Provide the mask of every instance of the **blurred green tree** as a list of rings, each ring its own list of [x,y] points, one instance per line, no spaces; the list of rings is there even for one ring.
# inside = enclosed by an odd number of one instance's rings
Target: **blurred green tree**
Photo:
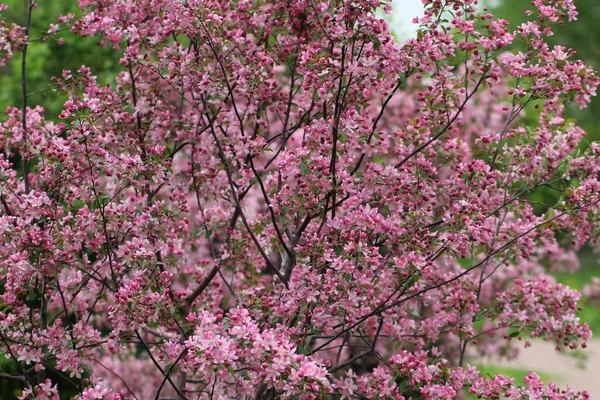
[[[576,0],[575,3],[579,14],[576,22],[567,23],[556,27],[555,35],[547,41],[552,45],[560,45],[575,50],[578,58],[583,60],[585,64],[593,66],[596,71],[600,71],[600,30],[596,28],[600,18],[600,0]],[[593,141],[600,141],[600,98],[596,97],[591,102],[586,109],[580,110],[575,104],[566,109],[566,116],[577,120],[578,124],[587,132],[586,138],[581,142],[580,147],[585,148]],[[599,263],[598,255],[593,253],[589,247],[578,254],[581,268],[574,273],[570,271],[555,272],[555,276],[562,283],[579,290],[586,284],[590,282],[592,277],[599,275],[598,270]],[[508,21],[513,29],[528,19],[524,12],[532,7],[530,1],[516,0],[499,0],[489,7],[493,14]],[[531,194],[530,198],[540,214],[546,212],[547,208],[543,204],[553,204],[560,200],[557,193],[549,188],[543,187]],[[587,322],[595,333],[600,332],[600,314],[597,309],[589,307],[580,313],[580,317]]]
[[[29,106],[42,105],[50,118],[58,115],[67,96],[53,89],[53,84],[48,80],[49,76],[61,76],[63,69],[76,69],[83,65],[89,67],[98,77],[100,83],[107,84],[113,80],[120,55],[97,46],[98,37],[79,38],[67,32],[59,32],[54,35],[47,35],[51,24],[57,24],[58,17],[72,13],[78,16],[81,12],[76,0],[67,0],[55,1],[39,0],[36,7],[32,12],[30,31],[30,37],[32,41],[27,50],[27,83],[29,96],[28,101]],[[10,106],[22,107],[21,67],[21,52],[14,52],[14,59],[0,70],[0,109],[4,110]],[[9,8],[3,14],[8,23],[14,23],[21,26],[25,25],[28,4],[27,0],[2,0]],[[59,39],[64,40],[64,44],[60,44]]]
[[[571,22],[557,27],[555,35],[549,39],[550,45],[560,45],[571,48],[577,52],[577,58],[581,59],[588,65],[592,65],[596,71],[600,70],[600,30],[596,28],[600,18],[600,0],[577,0],[575,4],[579,13],[577,23]],[[588,141],[600,139],[600,125],[598,119],[600,112],[600,99],[594,98],[587,109],[580,110],[574,105],[567,110],[567,116],[578,120],[578,124],[588,132]],[[494,6],[490,6],[492,13],[498,17],[508,20],[511,27],[515,28],[527,19],[525,11],[532,8],[530,1],[516,0],[498,0]],[[587,146],[585,139],[581,146]]]
[[[72,13],[79,17],[81,13],[77,0],[62,0],[58,1],[38,0],[37,6],[32,12],[30,27],[30,43],[27,50],[26,75],[29,107],[42,106],[50,119],[57,117],[63,107],[63,103],[68,99],[67,95],[54,89],[53,83],[47,77],[54,76],[59,77],[64,69],[77,69],[82,65],[89,67],[98,78],[100,83],[107,84],[114,82],[120,55],[114,51],[97,46],[98,37],[81,38],[68,32],[59,32],[53,35],[47,35],[51,24],[56,24],[60,16]],[[8,106],[21,107],[23,99],[21,77],[22,52],[15,51],[13,55],[13,59],[0,69],[0,109],[5,111]],[[1,4],[6,4],[9,8],[3,13],[3,17],[9,24],[26,25],[28,0],[0,0]],[[12,380],[0,380],[0,399],[5,400],[16,399],[22,391],[23,386],[20,382]],[[76,394],[73,390],[73,385],[68,383],[71,379],[52,369],[47,372],[61,387],[61,397],[66,399]],[[14,373],[14,364],[0,353],[0,373]],[[60,43],[61,38],[65,43]]]

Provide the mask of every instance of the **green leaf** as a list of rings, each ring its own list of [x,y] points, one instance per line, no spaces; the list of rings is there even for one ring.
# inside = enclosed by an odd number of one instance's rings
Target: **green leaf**
[[[301,169],[302,175],[309,175],[307,174],[311,171],[310,170],[304,163],[300,163],[299,166],[300,171]]]

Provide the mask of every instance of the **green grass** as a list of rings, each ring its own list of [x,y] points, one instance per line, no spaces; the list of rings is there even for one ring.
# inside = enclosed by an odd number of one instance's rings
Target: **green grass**
[[[489,377],[493,377],[498,374],[504,375],[515,379],[515,383],[523,383],[523,378],[528,375],[530,370],[522,368],[508,367],[503,366],[487,365],[479,365],[478,368],[483,376],[488,375]],[[534,371],[539,375],[541,380],[547,383],[551,381],[555,382],[560,383],[560,377],[550,374],[545,373],[541,373]]]
[[[490,365],[479,365],[478,368],[482,375],[491,378],[498,374],[510,377],[514,379],[516,384],[524,384],[523,378],[529,373],[529,370],[521,368],[505,367]],[[549,374],[536,372],[542,381],[547,384],[548,382],[552,381],[559,384],[561,380],[559,377]],[[466,394],[466,399],[471,400],[478,400],[477,396],[467,393]]]

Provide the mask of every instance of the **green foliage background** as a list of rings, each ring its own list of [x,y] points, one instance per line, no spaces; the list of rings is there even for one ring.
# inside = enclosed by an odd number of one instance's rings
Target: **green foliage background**
[[[550,37],[548,41],[550,45],[561,45],[576,51],[576,58],[580,59],[600,73],[600,30],[598,26],[600,19],[600,0],[574,0],[579,14],[576,21],[566,23],[556,28],[555,36]],[[586,109],[581,110],[575,105],[570,105],[566,110],[566,117],[575,119],[579,125],[588,133],[579,148],[584,149],[593,141],[600,141],[600,98],[594,97]],[[581,269],[575,273],[563,272],[555,274],[559,281],[579,291],[593,276],[600,276],[598,254],[593,252],[589,249],[584,249],[580,255]],[[522,0],[502,0],[498,6],[491,9],[494,15],[507,20],[513,29],[526,20],[525,11],[532,8],[531,2]],[[592,329],[596,334],[600,333],[600,310],[588,307],[583,310],[580,315],[583,320],[589,323]],[[532,195],[532,200],[544,203],[554,203],[557,199],[551,189],[543,188]]]
[[[80,15],[81,11],[76,0],[38,0],[38,6],[32,12],[29,38],[36,41],[28,46],[26,67],[28,92],[31,96],[27,99],[29,106],[41,105],[45,108],[47,117],[55,117],[60,113],[63,103],[68,99],[65,94],[55,91],[49,78],[53,76],[60,77],[64,69],[77,69],[83,65],[89,67],[98,77],[99,83],[106,84],[112,81],[116,75],[119,57],[114,50],[96,46],[97,38],[92,37],[82,38],[64,31],[52,36],[46,35],[51,23],[56,24],[59,17],[71,13]],[[7,61],[6,66],[0,69],[0,109],[4,110],[9,106],[21,107],[22,103],[21,68],[22,54],[16,50],[12,60]],[[25,26],[27,10],[27,0],[1,0],[9,9],[3,13],[3,17],[9,24],[14,23],[21,26]],[[64,38],[64,44],[59,44],[58,38]]]
[[[113,82],[118,70],[120,54],[112,49],[105,49],[96,45],[98,38],[93,37],[81,38],[67,31],[63,31],[51,36],[46,35],[51,23],[56,24],[59,17],[71,13],[82,15],[76,0],[38,0],[37,8],[33,9],[29,37],[36,41],[28,46],[26,67],[28,92],[28,106],[33,107],[40,104],[46,111],[46,116],[50,119],[56,119],[68,97],[65,93],[54,90],[50,77],[60,77],[64,69],[75,70],[84,65],[90,68],[97,77],[100,84],[108,84]],[[8,60],[5,66],[0,69],[0,111],[12,106],[21,108],[23,100],[21,78],[22,53],[15,51],[12,60]],[[8,8],[2,15],[9,25],[13,23],[21,26],[25,26],[28,0],[0,0],[0,3],[6,4]],[[47,377],[58,383],[61,398],[68,399],[79,393],[73,389],[73,381],[78,381],[50,368]],[[23,387],[22,383],[12,380],[0,379],[0,400],[12,400],[21,394]],[[0,353],[0,373],[17,374],[14,362]],[[64,44],[59,44],[58,38],[64,38]]]
[[[596,71],[600,71],[600,30],[597,25],[600,21],[600,0],[574,0],[579,14],[576,20],[557,27],[554,36],[550,37],[548,41],[550,45],[561,45],[576,51],[576,58],[583,60],[588,65],[593,66]],[[579,110],[577,106],[573,105],[567,109],[567,117],[576,119],[579,125],[588,133],[587,142],[600,140],[600,124],[598,118],[600,114],[600,100],[596,96],[586,110]],[[500,5],[491,9],[493,14],[508,21],[513,29],[526,20],[525,11],[533,8],[531,2],[524,0],[502,0]]]

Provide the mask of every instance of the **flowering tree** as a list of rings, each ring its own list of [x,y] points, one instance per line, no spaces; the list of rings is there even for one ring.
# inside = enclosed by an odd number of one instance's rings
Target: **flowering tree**
[[[540,337],[572,350],[585,345],[592,332],[575,315],[580,294],[554,281],[548,270],[576,268],[575,252],[585,243],[595,244],[600,233],[600,145],[576,152],[585,132],[562,116],[565,104],[587,105],[599,81],[592,70],[573,58],[570,49],[545,45],[553,25],[576,16],[572,0],[534,0],[530,20],[513,32],[471,0],[423,0],[426,9],[415,38],[398,44],[375,9],[388,6],[378,0],[79,0],[83,17],[65,16],[49,28],[48,36],[68,28],[76,35],[97,35],[100,45],[122,51],[122,70],[113,86],[100,87],[88,67],[65,72],[54,83],[70,96],[57,122],[47,120],[41,107],[30,104],[26,72],[29,22],[35,17],[35,1],[29,0],[27,26],[0,24],[1,62],[22,51],[23,104],[7,110],[0,132],[0,269],[0,347],[17,371],[0,378],[21,381],[24,399],[54,399],[76,391],[78,399],[316,398],[451,399],[470,394],[482,398],[588,398],[587,394],[543,384],[533,371],[521,383],[504,376],[483,376],[469,361],[480,355],[512,356],[521,338]],[[561,195],[556,204],[533,205],[528,196],[543,186]],[[525,125],[522,118],[525,113],[539,122]],[[525,51],[510,51],[518,41]]]

